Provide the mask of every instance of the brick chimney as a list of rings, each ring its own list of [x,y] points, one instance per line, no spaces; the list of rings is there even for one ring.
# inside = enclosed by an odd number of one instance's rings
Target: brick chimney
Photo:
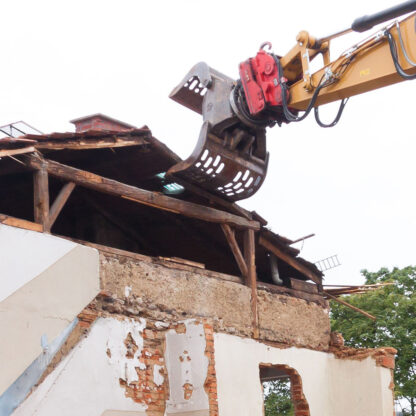
[[[70,122],[75,125],[76,132],[84,132],[90,130],[101,130],[122,131],[126,131],[137,127],[129,124],[107,116],[99,113],[91,115],[71,120]]]

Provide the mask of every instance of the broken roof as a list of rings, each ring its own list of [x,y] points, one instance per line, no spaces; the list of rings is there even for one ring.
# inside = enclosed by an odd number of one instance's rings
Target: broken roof
[[[235,241],[241,246],[244,237],[238,228],[240,223],[255,224],[258,230],[256,242],[256,262],[258,278],[265,282],[271,282],[268,257],[272,252],[279,260],[279,270],[283,278],[311,279],[318,283],[322,280],[322,274],[315,265],[299,257],[299,251],[291,246],[292,241],[267,229],[267,222],[254,212],[249,212],[235,204],[212,195],[196,187],[189,187],[174,195],[165,196],[167,183],[162,174],[181,159],[154,136],[146,126],[123,131],[95,130],[37,135],[30,134],[14,139],[0,139],[0,186],[6,194],[0,199],[0,214],[33,221],[32,176],[29,164],[46,163],[52,169],[66,169],[66,177],[50,171],[49,189],[52,202],[60,194],[62,182],[73,181],[78,184],[52,228],[52,233],[153,256],[180,257],[205,264],[208,269],[231,274],[240,274],[222,229],[192,214],[203,208],[211,214],[219,215],[213,222],[222,223],[221,216],[235,220]],[[100,191],[96,184],[103,179],[117,187],[129,186],[150,194],[149,198],[168,203],[162,206],[138,200],[134,197]],[[178,215],[173,206],[180,203],[174,201],[182,201],[189,208],[188,215]],[[84,172],[84,182],[76,182],[78,172]],[[123,197],[115,199],[116,194]]]

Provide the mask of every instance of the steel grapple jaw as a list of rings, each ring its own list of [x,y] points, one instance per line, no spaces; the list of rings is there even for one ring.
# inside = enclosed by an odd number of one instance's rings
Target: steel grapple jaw
[[[230,78],[211,68],[205,63],[201,62],[193,67],[178,86],[170,93],[170,98],[203,116],[203,123],[197,144],[191,155],[185,160],[171,167],[167,173],[168,177],[185,186],[189,184],[200,187],[211,193],[231,201],[235,201],[247,198],[254,194],[260,187],[266,175],[268,162],[268,155],[266,148],[265,128],[244,123],[236,104],[238,99],[235,95],[237,83]]]

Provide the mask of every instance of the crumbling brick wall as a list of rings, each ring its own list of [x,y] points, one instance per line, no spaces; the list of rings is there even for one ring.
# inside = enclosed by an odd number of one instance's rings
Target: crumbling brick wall
[[[172,399],[169,394],[170,388],[169,384],[170,380],[166,362],[166,336],[168,332],[173,331],[178,334],[186,334],[187,326],[184,322],[164,320],[160,321],[147,317],[145,327],[142,334],[143,340],[139,361],[144,366],[136,368],[138,381],[129,382],[124,379],[120,378],[120,386],[125,389],[125,396],[147,407],[146,414],[150,416],[165,416],[167,408],[167,403]],[[218,416],[217,389],[217,384],[215,367],[214,328],[212,321],[208,319],[190,320],[190,324],[202,326],[205,340],[205,347],[203,354],[209,359],[203,386],[208,398],[208,408],[209,416]],[[122,320],[134,310],[134,297],[129,294],[123,300],[115,298],[106,291],[102,291],[89,308],[80,315],[80,317],[101,316],[115,317]],[[138,348],[130,332],[123,341],[126,347],[126,358],[133,358]],[[183,400],[188,401],[192,398],[194,387],[191,383],[185,383],[183,387]],[[186,359],[190,361],[193,357],[189,355],[188,351],[184,351],[184,356],[175,357],[182,361]],[[107,355],[112,353],[108,350]]]
[[[127,315],[144,314],[153,318],[172,321],[191,318],[208,318],[212,320],[216,331],[248,337],[252,335],[250,298],[251,294],[250,289],[242,283],[238,277],[232,277],[194,268],[184,268],[161,261],[157,262],[144,256],[139,259],[107,252],[100,252],[101,263],[100,272],[102,288],[118,299],[124,299],[126,287],[131,291],[132,301],[128,308],[116,302],[114,307],[119,308],[123,307]],[[264,290],[259,290],[258,295],[260,334],[260,339],[288,345],[323,350],[328,349],[330,334],[328,310],[324,305],[285,295],[270,293]]]

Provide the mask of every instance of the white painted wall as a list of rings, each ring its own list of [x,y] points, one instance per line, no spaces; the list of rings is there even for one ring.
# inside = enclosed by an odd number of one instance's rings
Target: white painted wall
[[[168,331],[166,335],[166,346],[165,359],[169,380],[170,395],[167,404],[167,415],[185,414],[187,411],[191,415],[196,411],[202,411],[207,412],[209,408],[209,403],[207,394],[204,389],[204,384],[207,376],[208,364],[208,358],[205,354],[206,343],[203,325],[193,323],[193,321],[185,321],[186,333],[177,333],[173,330]],[[193,385],[193,391],[192,396],[185,401],[183,385],[187,383]]]
[[[76,244],[63,239],[40,233],[0,225],[0,287],[4,296],[0,304],[0,328],[1,332],[0,353],[1,362],[8,365],[1,365],[0,378],[0,396],[42,352],[41,337],[44,336],[50,342],[56,338],[75,318],[99,292],[99,256],[97,250]]]
[[[49,235],[0,224],[0,302],[9,296],[22,286],[37,276],[77,246],[77,244],[67,240]]]
[[[136,356],[140,355],[143,341],[140,333],[143,329],[145,324],[144,320],[138,322],[129,319],[119,320],[112,318],[99,318],[93,325],[87,338],[82,340],[44,381],[13,414],[13,416],[94,416],[109,415],[144,416],[146,407],[126,397],[124,387],[120,386],[119,379],[127,380],[132,377],[132,366],[136,365]],[[126,357],[127,350],[124,341],[130,331],[139,348],[132,360]],[[111,358],[107,353],[107,348],[111,352]]]
[[[393,401],[392,392],[388,387],[391,381],[390,369],[375,366],[375,362],[371,357],[362,361],[336,359],[332,354],[304,349],[292,348],[284,349],[274,348],[253,340],[241,338],[224,334],[214,334],[219,408],[219,415],[224,416],[261,416],[263,403],[262,392],[259,374],[259,367],[261,363],[279,364],[287,365],[297,370],[302,379],[304,393],[310,408],[311,416],[391,416],[393,412]]]

